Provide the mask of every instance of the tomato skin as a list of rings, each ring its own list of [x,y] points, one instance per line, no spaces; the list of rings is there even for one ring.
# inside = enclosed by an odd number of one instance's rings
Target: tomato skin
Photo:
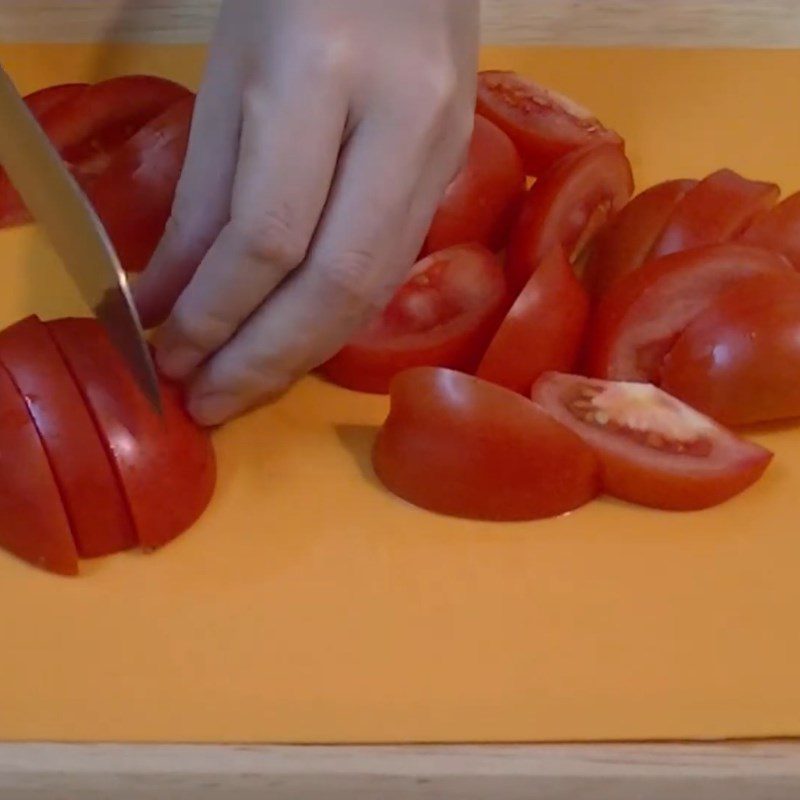
[[[505,132],[516,146],[522,157],[528,175],[541,176],[559,159],[576,149],[591,144],[611,143],[619,146],[624,143],[618,134],[605,128],[591,113],[573,101],[512,72],[491,70],[478,73],[477,112],[490,120]]]
[[[562,514],[585,504],[598,494],[598,464],[590,449],[574,435],[518,394],[463,374],[444,369],[420,368],[401,373],[392,384],[390,414],[377,438],[372,459],[378,477],[391,492],[422,508],[453,516],[491,520],[530,520]]]
[[[525,191],[525,175],[520,156],[510,139],[495,125],[479,115],[475,115],[475,125],[466,163],[448,187],[435,215],[422,252],[427,254],[465,243],[476,242],[493,249],[500,249],[504,244],[515,213]]]
[[[552,370],[568,371],[574,367],[579,353],[589,313],[589,299],[560,246],[546,256],[514,303],[491,342],[476,372],[477,377],[526,395],[534,382],[542,373]]]
[[[728,426],[739,426],[800,417],[800,274],[780,274],[755,277],[733,285],[685,329],[665,359],[662,377],[663,388],[709,416]]]
[[[772,208],[778,200],[780,189],[774,184],[748,180],[729,169],[724,169],[710,175],[689,191],[677,205],[649,254],[651,259],[697,247],[726,242],[736,239],[757,217]]]
[[[507,256],[507,268],[511,285],[515,291],[521,290],[544,257],[556,246],[561,245],[569,257],[574,258],[581,242],[585,242],[604,225],[609,218],[625,205],[633,190],[633,179],[630,164],[621,148],[612,144],[602,144],[573,152],[562,159],[529,189],[511,234]]]
[[[603,487],[608,494],[633,503],[666,510],[683,511],[700,510],[725,502],[749,487],[761,477],[772,459],[772,454],[760,446],[743,440],[659,389],[650,385],[614,383],[549,372],[532,389],[533,402],[585,441],[595,452],[601,463]],[[637,439],[621,431],[612,413],[605,410],[605,423],[601,425],[595,411],[594,423],[586,421],[571,410],[576,402],[590,402],[582,392],[589,387],[594,387],[602,393],[611,390],[621,397],[628,393],[637,424]],[[667,420],[667,426],[691,431],[704,448],[697,452],[670,452],[649,439],[649,434],[666,436],[659,427],[649,428],[643,426],[642,420],[648,420],[648,415]],[[598,409],[611,407],[599,400]]]
[[[785,199],[772,209],[755,220],[740,238],[740,242],[773,250],[781,253],[790,260],[796,269],[800,271],[800,192]]]

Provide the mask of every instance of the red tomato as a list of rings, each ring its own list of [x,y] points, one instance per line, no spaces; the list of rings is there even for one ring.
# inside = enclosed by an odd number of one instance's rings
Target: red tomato
[[[668,219],[679,202],[690,189],[697,185],[697,181],[679,179],[658,184],[644,191],[628,203],[597,237],[584,274],[585,285],[595,297],[601,296],[619,278],[639,268],[645,261],[656,239],[661,233]]]
[[[509,279],[514,290],[521,290],[542,259],[556,246],[561,245],[572,259],[578,257],[586,245],[611,216],[624,206],[634,189],[630,163],[620,147],[610,143],[579,150],[565,157],[531,187],[526,196],[511,235],[508,251]]]
[[[148,550],[162,546],[190,527],[200,516],[210,501],[215,483],[215,463],[213,450],[208,435],[192,422],[184,410],[177,388],[162,382],[163,415],[159,418],[135,384],[124,363],[98,323],[89,319],[62,319],[47,324],[81,390],[108,452],[112,454],[122,489],[126,495],[140,544]]]
[[[526,520],[559,515],[585,504],[598,494],[598,463],[592,452],[580,439],[520,395],[464,374],[443,369],[419,368],[402,373],[392,384],[390,413],[377,439],[372,459],[377,475],[390,491],[416,505],[440,513],[468,518],[498,520]]]
[[[589,299],[582,285],[576,277],[561,248],[557,248],[545,258],[511,308],[489,346],[477,370],[478,377],[527,395],[534,381],[544,372],[551,370],[569,370],[574,367],[580,348],[589,312]]]
[[[657,388],[646,384],[616,383],[551,372],[534,385],[533,400],[556,420],[580,436],[595,451],[601,462],[604,488],[609,494],[639,504],[669,510],[698,510],[719,504],[738,494],[758,480],[770,462],[772,454],[759,446],[742,440],[688,406]]]
[[[528,175],[541,175],[557,160],[573,150],[590,144],[607,143],[622,145],[622,139],[618,134],[607,129],[587,110],[568,98],[511,72],[497,71],[484,71],[478,77],[477,111],[503,129],[513,142],[522,156]]]
[[[95,557],[127,549],[136,545],[136,537],[127,507],[92,419],[68,370],[45,325],[35,317],[29,317],[0,333],[0,359],[27,403],[29,412],[39,434],[56,478],[79,553],[83,557]]]
[[[739,240],[745,243],[762,247],[780,252],[792,262],[796,269],[800,270],[800,192],[785,199],[771,210],[758,218],[745,232]]]
[[[711,304],[716,297],[737,281],[755,275],[791,271],[788,262],[780,255],[757,248],[735,244],[723,244],[698,248],[651,261],[615,284],[601,300],[596,311],[589,343],[589,363],[591,375],[607,379],[657,382],[664,357],[684,328]]]
[[[22,559],[57,574],[73,575],[78,573],[77,552],[63,504],[46,455],[25,403],[5,369],[0,369],[0,546]]]
[[[800,417],[800,278],[797,274],[757,276],[733,285],[685,329],[665,359],[662,376],[663,388],[703,412],[725,424],[735,426]]]
[[[675,208],[660,236],[655,243],[649,257],[654,258],[700,246],[730,241],[737,238],[756,217],[772,208],[778,199],[780,192],[778,185],[748,180],[728,169],[723,169],[707,177],[685,195]]]
[[[476,242],[497,250],[503,246],[515,213],[525,190],[525,176],[520,156],[510,140],[496,125],[476,114],[474,130],[466,163],[449,186],[432,222],[424,247],[424,253],[436,252],[461,243]]]
[[[332,381],[342,386],[364,392],[387,393],[393,377],[403,370],[416,366],[444,366],[459,369],[474,369],[501,319],[508,302],[502,267],[492,253],[479,245],[462,245],[430,255],[416,264],[408,280],[397,292],[382,314],[363,330],[342,350],[321,368],[321,372]]]

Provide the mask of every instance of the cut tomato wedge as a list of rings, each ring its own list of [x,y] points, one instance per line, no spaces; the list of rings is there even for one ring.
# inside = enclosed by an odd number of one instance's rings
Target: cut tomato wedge
[[[533,401],[556,420],[579,436],[594,450],[601,462],[604,488],[609,494],[634,503],[669,510],[698,510],[719,504],[742,492],[761,477],[771,460],[773,454],[758,445],[742,440],[698,412],[654,386],[644,384],[608,382],[571,375],[552,373],[542,377],[533,388]]]
[[[784,200],[767,213],[762,215],[745,231],[740,240],[744,243],[762,247],[780,252],[792,262],[796,269],[800,271],[800,191]]]
[[[52,111],[74,100],[88,88],[89,84],[83,83],[59,84],[58,85],[44,88],[27,95],[24,99],[30,110],[40,122]]]
[[[520,395],[467,375],[443,369],[418,368],[399,375],[392,385],[390,414],[377,438],[372,460],[377,474],[388,490],[416,505],[440,513],[467,518],[497,520],[527,520],[558,515],[581,506],[597,495],[599,486],[597,459],[580,439]]]

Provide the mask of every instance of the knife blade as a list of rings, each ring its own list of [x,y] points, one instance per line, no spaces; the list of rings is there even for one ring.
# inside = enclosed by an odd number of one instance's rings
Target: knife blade
[[[79,186],[20,95],[7,73],[0,67],[0,163],[32,214],[48,235],[54,248],[87,304],[106,330],[111,340],[125,360],[137,384],[157,411],[161,412],[161,399],[157,375],[125,274],[102,224]]]

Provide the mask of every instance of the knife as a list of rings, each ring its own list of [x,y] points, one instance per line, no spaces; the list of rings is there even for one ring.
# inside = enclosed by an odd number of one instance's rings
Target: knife
[[[155,368],[131,294],[127,279],[114,249],[96,213],[6,73],[0,65],[0,163],[35,219],[41,224],[82,296],[106,330],[112,342],[125,360],[137,384],[157,411],[161,412],[161,397]]]

